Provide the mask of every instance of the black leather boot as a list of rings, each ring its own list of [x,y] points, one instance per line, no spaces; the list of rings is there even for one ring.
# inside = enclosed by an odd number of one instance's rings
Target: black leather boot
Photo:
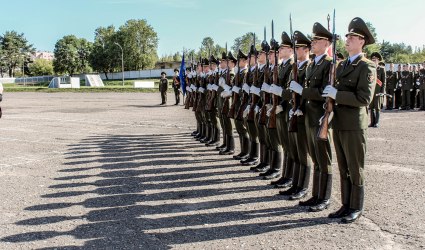
[[[234,141],[234,137],[229,135],[226,135],[227,139],[227,143],[226,141],[227,146],[225,150],[219,152],[220,155],[230,155],[234,154],[234,150],[235,146]]]
[[[202,122],[200,125],[200,133],[196,136],[195,137],[196,140],[198,141],[202,138],[204,137],[204,132],[205,134],[204,128],[205,130],[204,125]]]
[[[370,109],[370,125],[369,123],[368,127],[374,127],[375,123],[375,109]]]
[[[221,130],[218,128],[214,128],[213,131],[213,136],[211,141],[206,144],[206,146],[217,146],[220,141],[220,136]]]
[[[260,148],[260,144],[254,141],[251,141],[250,144],[250,150],[249,157],[245,160],[241,160],[241,164],[245,166],[251,166],[257,164],[259,160],[259,156],[260,154],[259,152]]]
[[[249,138],[247,137],[239,137],[240,139],[240,143],[241,153],[237,155],[233,156],[233,159],[238,160],[243,160],[248,158],[249,156]]]
[[[361,216],[363,211],[364,195],[364,186],[360,186],[352,185],[351,190],[351,195],[350,208],[348,214],[342,218],[341,222],[344,223],[351,223],[356,221]]]
[[[221,145],[217,147],[216,146],[216,150],[220,151],[225,149],[226,147],[226,133],[224,129],[223,131],[223,141],[222,145]]]
[[[309,208],[309,211],[313,212],[317,212],[322,211],[326,209],[330,206],[330,202],[332,186],[332,174],[331,174],[323,173],[325,174],[320,174],[320,182],[318,200],[317,204]]]
[[[376,110],[375,115],[375,122],[374,127],[377,128],[379,127],[379,125],[380,111],[378,110]]]
[[[270,166],[271,164],[270,170],[265,173],[264,172],[263,178],[264,180],[268,180],[272,179],[277,178],[281,175],[281,168],[283,160],[282,157],[282,152],[275,151],[271,150],[272,154],[271,158],[272,160]]]
[[[255,169],[255,172],[265,172],[269,170],[270,168],[270,152],[266,146],[264,145],[261,146],[262,150],[260,150],[260,155],[262,152],[263,161],[259,163]]]
[[[318,169],[315,169],[314,171],[313,178],[312,197],[309,199],[305,201],[300,201],[299,204],[301,206],[313,206],[317,204],[318,198],[319,189],[320,181],[320,173]]]

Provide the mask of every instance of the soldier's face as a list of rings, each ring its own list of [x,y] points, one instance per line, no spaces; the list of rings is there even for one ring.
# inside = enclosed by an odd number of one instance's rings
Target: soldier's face
[[[394,64],[390,64],[390,70],[393,71],[394,69]]]
[[[379,61],[380,60],[376,57],[372,57],[371,61],[372,60],[378,67]]]
[[[216,70],[217,66],[216,64],[211,64],[211,69],[212,71]]]
[[[255,61],[255,57],[256,59],[255,55],[251,55],[251,65],[253,65]]]
[[[259,54],[258,61],[260,64],[264,64],[266,61],[266,55],[267,57],[266,53],[262,52]]]
[[[300,47],[296,48],[296,50],[297,56],[299,61],[303,61],[307,59],[308,58],[309,50],[307,47]]]
[[[322,39],[313,39],[311,46],[312,53],[317,55],[321,55],[322,54],[326,51],[327,47],[329,47],[330,44],[328,40]]]
[[[225,60],[221,60],[220,63],[220,68],[222,69],[226,68],[226,61]]]
[[[269,58],[270,63],[273,64],[275,63],[275,53],[274,52],[270,52],[268,56]]]
[[[293,49],[289,47],[282,47],[280,48],[279,49],[279,58],[285,58],[285,59],[289,58],[292,54]]]
[[[229,68],[234,68],[235,67],[235,63],[233,61],[229,60]]]
[[[362,38],[358,36],[352,35],[348,35],[347,34],[346,39],[347,37],[345,45],[346,49],[349,53],[352,52],[356,51],[361,50],[365,42],[366,41]]]
[[[247,61],[246,59],[240,59],[239,64],[241,68],[242,68],[246,67],[248,62]]]
[[[406,71],[408,71],[408,66],[403,66],[403,70]]]

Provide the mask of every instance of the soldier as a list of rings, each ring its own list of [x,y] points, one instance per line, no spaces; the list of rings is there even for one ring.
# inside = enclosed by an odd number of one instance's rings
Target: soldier
[[[217,101],[218,79],[218,67],[219,61],[212,55],[210,58],[210,70],[208,74],[208,81],[209,83],[207,89],[209,89],[209,94],[207,99],[207,103],[208,111],[206,108],[206,112],[209,117],[211,129],[210,133],[210,137],[204,144],[209,147],[212,146],[217,146],[220,140],[220,136],[221,132],[217,115],[217,107],[216,103]]]
[[[0,83],[0,103],[2,100],[3,90],[3,86],[1,82]],[[0,119],[2,116],[2,110],[0,106]]]
[[[364,195],[364,176],[363,172],[365,163],[367,135],[366,134],[368,122],[367,119],[367,107],[371,102],[376,84],[376,67],[374,63],[364,57],[362,50],[366,45],[373,44],[375,41],[365,22],[361,18],[357,17],[350,22],[346,36],[345,47],[349,55],[347,59],[338,65],[336,73],[336,87],[328,85],[324,90],[322,96],[331,98],[335,100],[335,105],[333,111],[334,115],[332,120],[333,138],[340,173],[342,206],[339,210],[333,213],[329,214],[329,218],[342,218],[342,223],[348,223],[356,221],[361,215],[363,211]]]
[[[400,80],[402,95],[402,102],[401,109],[404,110],[410,110],[410,104],[411,98],[410,100],[411,93],[413,90],[413,86],[412,75],[410,71],[409,70],[409,65],[407,64],[403,66],[403,70],[400,75]]]
[[[223,143],[219,146],[216,147],[216,150],[220,151],[225,149],[227,147],[226,142],[226,137],[227,139],[226,133],[226,129],[225,125],[224,116],[223,117],[222,112],[224,101],[225,100],[221,97],[221,93],[225,90],[223,86],[226,86],[226,89],[230,89],[230,85],[229,87],[225,82],[227,66],[226,60],[227,56],[225,52],[223,52],[222,55],[219,66],[219,86],[216,92],[216,97],[217,101],[216,103],[217,109],[217,113],[220,123],[221,128],[223,132]]]
[[[198,63],[196,66],[196,72],[194,72],[193,79],[194,84],[193,85],[194,95],[195,97],[193,101],[193,109],[191,109],[195,112],[195,116],[197,121],[199,125],[199,132],[194,138],[198,141],[205,136],[206,130],[205,124],[204,124],[202,115],[198,106],[201,96],[200,92],[202,77],[203,66],[202,65],[203,63],[201,58],[200,58]]]
[[[245,160],[241,160],[241,164],[245,166],[250,166],[255,165],[259,162],[260,147],[259,143],[258,130],[255,123],[255,114],[253,114],[256,110],[255,106],[256,106],[260,95],[257,95],[257,91],[251,91],[251,88],[256,89],[257,80],[258,72],[257,62],[258,52],[255,47],[255,45],[251,45],[249,56],[249,63],[251,66],[246,76],[246,80],[242,87],[244,93],[249,95],[248,104],[243,113],[243,116],[246,121],[247,128],[250,139],[250,150],[249,157]],[[259,88],[258,91],[259,94]]]
[[[419,110],[425,111],[425,62],[423,62],[423,66],[421,70],[420,68],[419,75],[419,80],[418,78],[419,86],[419,92],[420,102],[419,100],[420,105]]]
[[[284,157],[282,167],[282,176],[279,180],[271,182],[272,185],[277,188],[286,188],[292,186],[292,178],[294,161],[294,157],[289,150],[290,150],[288,126],[288,114],[291,108],[289,102],[291,99],[291,95],[288,84],[294,61],[293,56],[293,45],[291,39],[286,32],[282,32],[281,39],[281,43],[279,47],[279,58],[282,62],[279,66],[278,79],[278,84],[271,87],[271,91],[273,94],[281,97],[280,105],[276,108],[277,132],[284,151]]]
[[[174,91],[176,101],[175,105],[179,105],[180,101],[180,82],[179,71],[178,69],[174,69],[174,74],[173,78],[172,87]]]
[[[401,83],[401,76],[402,68],[401,64],[398,64],[396,75],[397,75],[397,83],[396,87],[394,91],[395,91],[395,98],[394,102],[395,106],[395,109],[400,109],[401,107],[402,102],[401,91],[402,84]]]
[[[210,115],[210,113],[206,111],[207,99],[208,94],[209,90],[207,86],[209,83],[209,77],[212,73],[210,68],[209,61],[206,57],[205,59],[204,57],[202,66],[201,82],[201,86],[198,90],[200,94],[200,98],[198,104],[198,109],[201,114],[202,120],[204,124],[204,128],[205,132],[203,137],[199,140],[200,143],[204,143],[204,144],[211,140],[212,132],[212,125]]]
[[[296,97],[292,104],[293,106],[289,114],[289,142],[291,150],[293,154],[295,163],[293,173],[292,187],[286,191],[282,191],[278,194],[285,195],[289,195],[289,200],[298,200],[306,196],[310,178],[311,166],[312,165],[308,149],[307,137],[305,125],[305,116],[306,112],[305,105],[305,99],[301,99],[300,95],[294,92]],[[290,79],[293,86],[296,84],[302,88],[306,87],[306,71],[310,63],[309,57],[311,45],[311,41],[304,34],[299,31],[295,31],[294,34],[295,44],[297,56],[297,64],[298,68],[297,79],[295,79],[294,70],[292,72]],[[297,129],[291,128],[291,122],[296,125]],[[295,119],[296,123],[295,122],[291,119]]]
[[[419,92],[419,87],[418,89],[419,84],[417,84],[419,76],[418,69],[416,65],[413,65],[412,74],[412,81],[413,91],[411,91],[411,95],[410,106],[411,109],[418,108],[419,104],[418,100]]]
[[[224,75],[226,79],[222,82],[223,92],[220,94],[223,99],[223,107],[221,111],[225,129],[225,133],[226,147],[219,151],[219,155],[230,155],[234,154],[234,148],[235,148],[233,132],[233,124],[231,119],[227,116],[230,106],[232,92],[231,88],[232,88],[234,81],[235,74],[234,70],[237,60],[230,51],[229,52],[226,58],[226,70]]]
[[[291,90],[301,95],[306,102],[305,107],[306,112],[305,117],[305,125],[307,137],[308,149],[314,165],[312,197],[306,201],[302,201],[298,204],[302,206],[310,206],[309,211],[317,212],[328,208],[330,204],[331,191],[332,187],[332,169],[331,164],[332,160],[331,143],[331,133],[328,132],[328,137],[326,141],[318,140],[317,137],[320,127],[320,120],[324,112],[323,108],[325,101],[321,95],[324,88],[328,85],[329,79],[329,73],[332,62],[332,58],[326,54],[332,42],[333,36],[330,32],[319,23],[316,22],[313,26],[312,43],[312,51],[316,56],[314,60],[309,65],[306,72],[305,87],[302,86],[294,81],[291,82],[290,87]]]
[[[369,106],[370,112],[370,121],[369,127],[375,127],[375,128],[379,127],[379,123],[380,113],[382,98],[381,96],[384,92],[386,84],[386,76],[385,69],[379,65],[380,61],[382,61],[382,57],[380,53],[378,52],[373,52],[371,55],[371,59],[375,64],[377,68],[377,77],[374,95],[373,94],[372,101]]]
[[[278,79],[279,59],[277,54],[279,53],[279,44],[273,37],[270,41],[270,53],[269,51],[270,70],[269,79],[266,80],[270,86],[268,91],[272,102],[273,107],[269,106],[267,110],[268,123],[266,124],[267,132],[268,139],[270,147],[270,168],[267,172],[260,174],[266,180],[273,179],[279,177],[281,173],[283,164],[283,151],[282,144],[279,137],[277,126],[277,119],[276,112],[272,116],[271,111],[275,112],[275,109],[280,105],[280,98],[281,92],[276,92],[280,95],[273,94],[272,90],[270,89],[278,84]]]
[[[387,102],[386,103],[386,110],[392,110],[394,105],[394,101],[392,100],[396,97],[394,95],[397,83],[397,72],[394,71],[394,65],[392,62],[389,67],[389,69],[386,73],[386,93],[392,96],[392,98],[386,98]]]
[[[247,159],[249,155],[250,149],[249,150],[250,144],[249,137],[246,125],[244,120],[235,119],[238,111],[241,105],[243,92],[242,89],[242,84],[248,69],[248,56],[244,54],[240,49],[237,56],[238,61],[238,65],[237,72],[234,79],[234,84],[232,88],[233,96],[233,103],[228,115],[232,119],[234,119],[235,128],[239,136],[241,152],[237,155],[232,156],[236,160],[243,160]]]
[[[165,105],[167,101],[167,95],[168,85],[168,81],[166,77],[166,73],[165,72],[161,72],[161,78],[159,84],[159,90],[161,94],[161,99],[162,101],[160,105]]]

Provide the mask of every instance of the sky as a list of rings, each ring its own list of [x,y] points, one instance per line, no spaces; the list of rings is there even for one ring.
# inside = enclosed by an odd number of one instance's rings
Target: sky
[[[320,22],[326,27],[327,23],[326,17],[336,9],[336,32],[341,35],[345,35],[350,21],[355,17],[360,17],[367,22],[371,22],[376,29],[379,41],[402,42],[413,47],[417,46],[422,48],[425,43],[425,15],[423,11],[425,7],[425,0],[357,0],[353,1],[339,0],[298,0],[294,1],[280,0],[236,0],[232,1],[220,0],[211,1],[189,0],[0,0],[0,34],[13,30],[24,34],[28,41],[38,50],[53,51],[55,43],[63,36],[73,34],[78,37],[93,41],[95,28],[113,25],[117,28],[130,19],[146,19],[158,34],[159,41],[158,48],[158,57],[187,49],[198,49],[204,37],[210,36],[217,43],[224,47],[226,41],[230,47],[235,38],[249,32],[255,32],[263,41],[263,27],[267,28],[267,41],[270,41],[272,18],[275,25],[275,37],[279,38],[282,31],[289,32],[289,14],[292,13],[293,29],[311,35],[313,23]]]

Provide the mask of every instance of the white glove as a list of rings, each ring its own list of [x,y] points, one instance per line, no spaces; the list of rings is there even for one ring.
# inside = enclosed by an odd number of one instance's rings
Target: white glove
[[[417,80],[416,85],[420,85],[420,82],[418,81]]]
[[[187,85],[186,87],[186,91],[189,92],[190,92],[190,89]]]
[[[289,119],[291,119],[294,113],[295,112],[291,109],[290,108],[289,115]]]
[[[393,90],[396,91],[396,89]]]
[[[264,82],[262,85],[261,90],[265,92],[270,93],[270,85]]]
[[[294,114],[294,115],[298,116],[302,116],[303,114],[303,112],[299,109],[297,109]]]
[[[266,104],[266,108],[267,110],[271,109],[273,105],[271,104]]]
[[[335,100],[336,99],[337,89],[330,85],[327,85],[323,92],[322,97],[329,97]]]
[[[221,77],[219,79],[219,86],[223,87],[225,83],[225,79]]]
[[[221,93],[221,97],[224,98],[230,97],[232,94],[232,92],[230,91],[224,91]]]
[[[248,114],[250,109],[250,105],[247,105],[247,106],[243,113],[243,117],[246,118]]]
[[[270,89],[270,93],[275,94],[273,95],[281,96],[282,94],[283,88],[274,84],[272,84]]]
[[[291,80],[289,89],[301,95],[302,94],[303,88],[300,84],[294,81],[292,81]]]
[[[410,89],[411,93],[413,90],[414,89]]]
[[[402,84],[397,85],[400,87],[402,87]]]
[[[242,89],[243,87],[243,89],[248,95],[250,92],[250,86],[248,84],[244,83]]]
[[[334,112],[332,111],[329,116],[328,121],[328,123],[329,125],[334,115]],[[324,117],[323,115],[319,120],[319,125],[321,125]]]
[[[283,107],[280,105],[279,104],[276,108],[275,113],[278,114],[282,112],[283,111]]]
[[[3,87],[2,83],[0,83],[0,94],[2,94],[4,90]]]
[[[256,115],[259,111],[259,107],[257,105],[254,110],[254,111]]]
[[[271,109],[268,109],[266,114],[268,118],[269,116],[270,118],[271,113],[273,108],[269,108]]]

